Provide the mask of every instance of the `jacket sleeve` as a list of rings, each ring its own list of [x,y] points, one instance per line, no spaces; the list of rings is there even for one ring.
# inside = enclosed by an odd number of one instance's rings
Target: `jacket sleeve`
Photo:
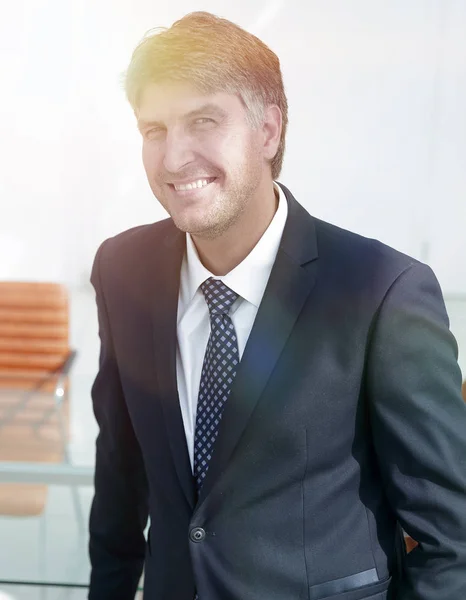
[[[373,440],[388,499],[403,529],[420,544],[405,557],[397,600],[462,600],[466,598],[466,406],[461,397],[461,373],[457,362],[458,354],[456,341],[451,333],[440,287],[431,269],[421,263],[415,263],[406,269],[391,286],[381,306],[373,327],[368,358],[368,387]]]
[[[91,280],[95,290],[99,325],[100,348],[99,369],[92,388],[93,409],[99,428],[98,436],[96,441],[95,492],[91,508],[89,527],[89,550],[91,569],[89,600],[133,600],[143,568],[146,544],[144,534],[148,516],[148,495],[146,475],[140,449],[129,416],[121,384],[102,284],[101,264],[106,248],[104,242],[97,252],[92,271]]]

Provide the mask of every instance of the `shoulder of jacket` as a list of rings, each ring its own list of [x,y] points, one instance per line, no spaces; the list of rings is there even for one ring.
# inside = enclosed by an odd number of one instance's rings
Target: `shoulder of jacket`
[[[104,240],[100,245],[97,251],[101,262],[108,260],[113,261],[122,256],[136,258],[142,255],[146,252],[149,245],[152,247],[160,243],[174,226],[172,219],[168,218],[154,223],[146,224],[134,227],[119,233]]]
[[[341,260],[344,257],[355,260],[362,261],[366,264],[380,265],[381,264],[393,264],[403,269],[415,264],[422,265],[421,261],[386,244],[376,239],[367,237],[314,217],[319,248],[319,252],[332,252],[338,255]]]

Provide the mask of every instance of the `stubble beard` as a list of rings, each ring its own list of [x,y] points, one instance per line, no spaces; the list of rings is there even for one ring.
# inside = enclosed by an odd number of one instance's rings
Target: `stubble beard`
[[[207,215],[203,215],[198,219],[187,219],[185,223],[176,224],[182,230],[200,238],[211,240],[221,237],[227,231],[233,227],[238,222],[245,211],[248,203],[248,197],[246,191],[235,190],[231,190],[228,194],[222,193],[216,199],[211,211]]]
[[[180,215],[170,212],[167,199],[162,204],[172,218],[175,225],[178,229],[204,239],[213,240],[223,235],[244,217],[246,211],[253,201],[261,182],[262,172],[262,163],[258,160],[259,150],[252,141],[244,154],[243,163],[227,176],[224,171],[220,176],[224,186],[213,200],[208,210],[208,214],[190,215]]]
[[[257,172],[252,172],[251,177],[241,178],[240,186],[236,186],[227,190],[221,190],[218,196],[214,199],[208,214],[200,215],[196,218],[188,215],[184,218],[179,218],[176,214],[172,215],[173,220],[177,228],[200,238],[211,240],[221,237],[223,235],[237,223],[241,220],[251,202],[253,196],[259,185],[259,178]]]

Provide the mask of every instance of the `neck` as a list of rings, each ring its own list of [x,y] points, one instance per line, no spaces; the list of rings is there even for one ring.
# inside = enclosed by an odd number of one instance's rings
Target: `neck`
[[[213,275],[218,276],[226,275],[245,259],[255,246],[269,226],[278,207],[278,197],[272,184],[264,191],[265,197],[262,202],[252,202],[249,209],[244,212],[235,224],[218,238],[210,239],[192,236],[201,262]]]

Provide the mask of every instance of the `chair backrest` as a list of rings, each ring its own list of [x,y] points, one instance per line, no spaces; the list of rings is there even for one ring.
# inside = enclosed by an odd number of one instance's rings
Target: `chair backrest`
[[[57,283],[29,282],[5,282],[0,282],[0,383],[2,387],[27,389],[33,387],[48,373],[56,369],[63,363],[69,352],[69,305],[66,287]],[[51,389],[56,382],[51,381],[46,389]]]
[[[69,305],[67,289],[58,283],[28,282],[0,282],[0,389],[0,424],[10,406],[18,402],[18,394],[10,394],[7,390],[29,390],[36,387],[49,373],[61,366],[69,353]],[[56,416],[52,416],[36,435],[29,427],[21,426],[21,422],[29,423],[31,417],[36,420],[55,403],[53,397],[45,393],[54,391],[58,377],[50,377],[38,394],[34,394],[12,423],[0,428],[0,460],[15,461],[62,462],[63,444],[58,428]],[[0,484],[0,515],[27,516],[38,515],[43,511],[47,496],[47,485],[25,483],[21,484]],[[66,428],[68,430],[68,404],[66,401],[63,414]],[[67,388],[67,379],[63,385]]]

